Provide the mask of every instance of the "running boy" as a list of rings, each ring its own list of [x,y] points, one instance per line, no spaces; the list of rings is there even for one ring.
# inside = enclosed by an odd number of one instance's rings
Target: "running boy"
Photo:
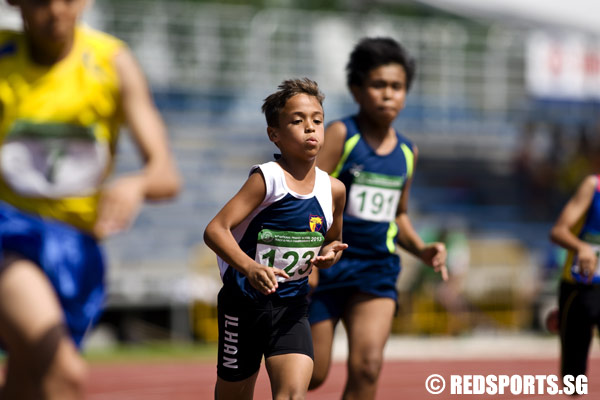
[[[98,318],[104,299],[104,262],[98,239],[127,228],[132,222],[145,199],[161,199],[173,196],[178,191],[179,179],[167,146],[164,124],[152,102],[141,70],[124,44],[110,36],[77,24],[87,0],[9,0],[10,4],[19,8],[25,32],[0,31],[0,342],[8,351],[5,386],[0,389],[1,399],[82,399],[86,368],[77,350],[85,333]],[[140,171],[117,179],[109,185],[103,186],[113,164],[119,127],[124,118],[144,157],[145,165]]]
[[[210,222],[205,231],[205,241],[217,254],[223,285],[218,297],[219,345],[215,399],[251,399],[261,360],[264,355],[274,398],[305,398],[313,367],[313,347],[307,313],[308,276],[313,266],[327,268],[334,264],[347,246],[341,242],[342,215],[345,199],[344,185],[316,167],[316,157],[323,144],[324,131],[322,102],[324,98],[315,82],[305,78],[284,81],[276,92],[266,98],[262,107],[266,117],[268,138],[279,148],[281,155],[276,161],[252,167],[249,178],[239,191]]]
[[[343,395],[343,399],[374,399],[383,357],[383,350],[390,333],[397,300],[396,283],[400,268],[395,242],[447,277],[445,264],[446,250],[442,243],[424,244],[413,228],[407,212],[410,187],[418,153],[416,147],[392,127],[392,123],[402,109],[415,72],[415,64],[401,45],[389,38],[367,38],[359,42],[351,54],[347,67],[347,84],[359,108],[358,114],[333,123],[326,130],[325,143],[318,159],[318,166],[343,182],[346,186],[347,196],[344,218],[343,235],[349,246],[338,264],[328,270],[318,271],[318,285],[312,295],[309,314],[315,353],[315,365],[310,387],[314,389],[323,383],[329,370],[335,326],[341,318],[346,328],[349,343],[348,376]]]
[[[590,175],[585,178],[577,191],[565,206],[551,231],[552,241],[568,250],[560,285],[559,300],[559,329],[561,341],[561,371],[563,375],[586,375],[588,355],[594,327],[600,327],[600,271],[598,267],[598,253],[600,249],[600,175]]]

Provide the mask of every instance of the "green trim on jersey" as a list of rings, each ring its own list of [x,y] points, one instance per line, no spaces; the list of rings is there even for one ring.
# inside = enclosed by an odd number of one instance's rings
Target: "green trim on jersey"
[[[354,135],[345,142],[344,147],[343,153],[339,161],[334,170],[330,175],[333,177],[338,178],[342,168],[349,155],[356,145],[360,139],[360,133],[357,133]]]
[[[6,136],[8,140],[19,138],[44,139],[81,139],[89,141],[95,141],[96,139],[92,127],[66,123],[61,123],[47,122],[39,123],[31,121],[21,120],[17,120],[13,124]]]
[[[407,167],[407,179],[410,179],[412,175],[413,171],[414,163],[414,155],[412,151],[409,146],[404,143],[401,143],[401,148],[405,156]]]
[[[394,253],[396,248],[395,245],[396,236],[398,233],[398,227],[395,221],[391,221],[387,232],[387,237],[386,244],[388,249],[390,253]]]

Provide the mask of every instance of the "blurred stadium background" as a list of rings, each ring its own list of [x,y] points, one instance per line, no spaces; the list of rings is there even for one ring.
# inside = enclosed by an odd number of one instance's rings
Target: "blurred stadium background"
[[[428,240],[444,240],[449,246],[449,266],[454,279],[445,285],[408,255],[403,256],[403,271],[399,282],[400,306],[393,333],[421,335],[469,335],[481,332],[544,332],[540,319],[554,303],[559,271],[564,253],[548,242],[548,230],[563,204],[585,174],[599,170],[600,27],[588,17],[597,16],[600,7],[591,0],[580,0],[563,5],[569,10],[534,0],[520,6],[514,1],[423,0],[331,1],[267,0],[214,2],[173,0],[97,0],[84,17],[87,23],[127,41],[146,72],[156,101],[168,125],[172,146],[185,180],[185,190],[175,203],[147,205],[131,231],[108,240],[107,251],[110,260],[108,307],[92,343],[136,342],[159,339],[213,341],[217,339],[215,302],[220,283],[214,254],[203,245],[202,235],[205,225],[242,184],[251,165],[270,160],[275,148],[268,140],[260,107],[263,98],[285,78],[307,76],[317,81],[326,95],[325,108],[327,122],[356,110],[345,85],[344,66],[352,46],[363,36],[391,36],[404,43],[418,61],[418,75],[396,127],[419,146],[420,158],[411,195],[410,212],[418,231]],[[118,155],[118,172],[134,168],[139,158],[124,135]],[[0,27],[19,27],[18,16],[4,2],[0,2]],[[577,18],[568,13],[577,9],[584,15]]]

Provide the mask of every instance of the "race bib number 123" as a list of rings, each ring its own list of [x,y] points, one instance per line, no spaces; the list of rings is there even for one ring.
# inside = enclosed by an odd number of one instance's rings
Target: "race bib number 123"
[[[287,280],[280,277],[277,278],[279,282],[299,280],[309,275],[311,269],[311,265],[310,261],[317,256],[324,241],[323,235],[319,232],[301,232],[279,231],[264,229],[259,232],[258,236],[255,261],[260,264],[284,270],[290,276]]]

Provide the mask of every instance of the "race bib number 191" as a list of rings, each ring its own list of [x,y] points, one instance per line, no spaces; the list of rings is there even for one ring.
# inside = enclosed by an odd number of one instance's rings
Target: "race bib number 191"
[[[350,191],[346,211],[349,215],[357,217],[365,220],[377,222],[390,222],[395,218],[401,194],[401,190],[403,182],[403,177],[386,175],[361,171],[356,173]]]
[[[298,280],[309,275],[311,269],[311,265],[310,261],[317,256],[324,241],[323,235],[319,232],[300,232],[278,231],[264,229],[259,232],[258,237],[255,261],[260,264],[284,270],[289,275],[289,279],[285,279],[281,277],[277,277],[278,282],[291,281]]]

